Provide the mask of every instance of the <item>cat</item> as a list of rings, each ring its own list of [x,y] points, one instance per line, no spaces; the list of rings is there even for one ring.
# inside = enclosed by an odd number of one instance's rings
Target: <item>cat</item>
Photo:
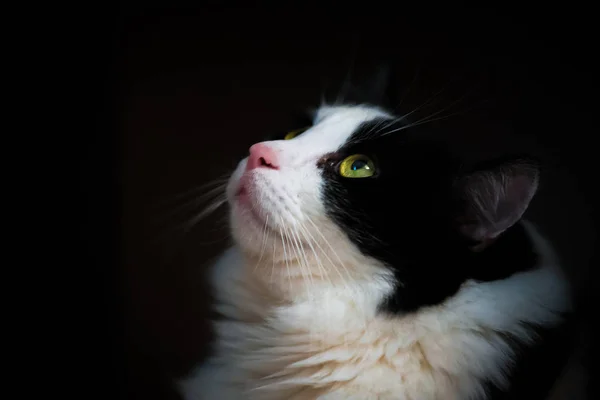
[[[412,123],[367,95],[367,100],[320,104],[306,126],[298,126],[270,140],[252,145],[229,179],[226,190],[231,234],[235,244],[224,252],[211,268],[211,281],[215,292],[216,340],[212,357],[179,383],[184,400],[216,399],[299,400],[375,399],[416,400],[488,399],[508,393],[515,385],[517,360],[546,333],[561,327],[571,306],[569,286],[563,276],[559,259],[548,240],[533,223],[523,217],[538,188],[540,169],[537,160],[519,155],[469,163],[426,135],[427,127]],[[384,79],[375,79],[372,93],[385,92]],[[527,368],[541,368],[546,360]]]

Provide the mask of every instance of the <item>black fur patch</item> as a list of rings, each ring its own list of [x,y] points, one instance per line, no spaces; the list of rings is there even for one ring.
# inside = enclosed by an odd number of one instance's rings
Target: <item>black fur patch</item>
[[[394,291],[379,307],[381,313],[398,314],[415,312],[422,307],[440,303],[455,294],[465,280],[491,281],[505,278],[517,272],[535,268],[537,256],[523,226],[518,223],[507,230],[494,242],[479,252],[472,252],[473,243],[460,236],[455,220],[464,205],[456,192],[456,183],[463,176],[486,165],[479,163],[474,164],[452,151],[448,143],[432,139],[422,127],[409,127],[406,122],[378,119],[362,124],[339,150],[323,157],[318,163],[326,182],[323,194],[323,201],[329,215],[363,253],[383,262],[391,269],[398,283]],[[510,387],[506,392],[488,384],[489,399],[541,399],[546,396],[564,364],[570,348],[570,325],[564,325],[559,329],[546,331],[533,327],[539,337],[535,344],[528,345],[507,339],[516,351],[515,367],[510,371]],[[350,179],[341,177],[338,172],[340,162],[346,157],[354,154],[365,154],[374,161],[377,172],[370,178]],[[393,93],[377,97],[377,88],[383,87],[381,79],[375,79],[375,90],[350,90],[343,98],[351,104],[371,104],[379,107],[381,99],[394,99]],[[284,132],[273,139],[283,139]],[[303,127],[298,123],[295,129]]]
[[[321,164],[327,183],[324,190],[324,201],[328,212],[347,234],[349,238],[364,253],[386,263],[393,271],[399,284],[395,292],[381,306],[381,311],[393,313],[412,312],[423,306],[439,303],[456,292],[460,285],[467,279],[488,280],[500,279],[533,266],[536,258],[523,228],[517,225],[510,229],[495,243],[482,253],[475,253],[468,249],[471,244],[458,234],[454,223],[459,204],[456,199],[454,184],[465,167],[465,163],[457,159],[441,144],[421,138],[420,133],[411,128],[385,135],[385,133],[404,127],[401,121],[380,129],[388,123],[377,120],[362,124],[349,139],[347,144]],[[340,160],[357,152],[373,159],[377,168],[374,177],[358,179],[347,179],[340,176],[337,170]]]
[[[535,268],[538,257],[523,226],[517,223],[502,234],[496,241],[480,252],[474,252],[469,248],[475,244],[466,240],[457,232],[455,218],[462,205],[456,194],[455,182],[464,174],[473,171],[473,167],[455,155],[443,144],[425,139],[425,135],[411,127],[388,135],[384,134],[405,126],[400,122],[387,126],[381,119],[362,124],[344,146],[336,152],[319,161],[319,165],[327,182],[324,189],[324,203],[329,214],[363,253],[382,261],[392,270],[398,283],[394,291],[380,306],[380,312],[394,314],[414,312],[424,306],[438,304],[456,293],[462,283],[469,279],[491,281],[505,278],[517,272]],[[489,399],[542,399],[547,394],[565,362],[569,345],[569,331],[562,329],[546,331],[532,327],[540,336],[534,345],[519,343],[506,339],[516,351],[515,368],[510,371],[511,381],[510,390],[504,391],[488,384]],[[339,162],[348,156],[356,153],[368,155],[374,162],[377,170],[373,177],[357,179],[345,179],[338,174]]]

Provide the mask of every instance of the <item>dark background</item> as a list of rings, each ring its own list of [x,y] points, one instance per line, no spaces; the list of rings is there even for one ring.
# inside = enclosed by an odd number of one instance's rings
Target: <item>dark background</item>
[[[317,6],[300,10],[260,7],[227,7],[215,5],[183,9],[123,6],[102,23],[93,26],[98,31],[88,46],[100,45],[90,63],[97,67],[90,80],[97,79],[102,105],[93,109],[97,128],[89,139],[83,170],[88,195],[87,231],[90,264],[102,292],[88,292],[98,310],[89,329],[98,344],[85,358],[97,367],[87,376],[94,393],[110,399],[177,399],[169,381],[189,370],[205,353],[210,334],[204,319],[207,315],[207,290],[203,277],[207,262],[223,248],[227,232],[220,212],[185,233],[180,226],[202,208],[180,207],[203,191],[188,192],[230,170],[252,143],[275,131],[287,129],[291,111],[317,105],[324,90],[338,87],[351,68],[356,79],[364,75],[377,59],[393,59],[398,84],[402,90],[410,88],[400,111],[408,112],[445,87],[432,106],[421,111],[420,118],[440,110],[466,94],[465,98],[444,114],[461,113],[431,125],[432,129],[456,136],[457,142],[478,152],[525,148],[540,154],[548,164],[542,186],[529,215],[556,241],[577,289],[578,301],[591,304],[591,268],[595,255],[595,195],[596,125],[592,118],[594,57],[592,31],[586,17],[591,10],[539,10],[527,16],[522,10],[480,10],[475,18],[469,11],[433,15],[429,10],[399,12],[373,3],[354,8]]]

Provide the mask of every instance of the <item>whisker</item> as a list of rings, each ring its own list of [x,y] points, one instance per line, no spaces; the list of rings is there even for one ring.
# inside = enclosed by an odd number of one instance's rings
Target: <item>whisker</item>
[[[302,263],[302,259],[300,258],[299,251],[297,244],[291,233],[291,225],[289,232],[286,225],[282,221],[282,224],[286,238],[287,238],[289,246],[293,249],[294,255],[293,259],[289,261],[296,261],[300,268],[300,272],[302,276],[302,280],[306,290],[309,294],[309,280],[307,279],[306,272]]]
[[[438,120],[443,120],[462,113],[466,112],[474,107],[474,106],[469,107],[467,110],[459,111],[443,116],[435,118],[431,118],[442,113],[455,105],[463,100],[467,97],[469,93],[468,92],[451,103],[447,106],[436,112],[415,122],[391,131],[383,133],[382,136],[388,135],[392,133],[396,132],[416,126]]]
[[[439,90],[431,96],[429,97],[430,98],[418,106],[408,113],[401,116],[403,117],[400,118],[405,119],[409,117],[409,116],[426,106],[434,100],[443,92],[446,90],[448,85],[446,85]]]
[[[417,80],[419,75],[419,68],[415,68],[415,73],[412,80],[407,89],[398,103],[393,109],[395,113],[401,106],[404,101],[407,97],[410,92],[412,87],[413,87]]]
[[[404,119],[417,110],[422,107],[428,102],[432,100],[440,93],[445,89],[442,89],[431,98],[425,103],[415,109],[408,114],[394,118],[384,119],[381,120],[370,129],[365,135],[366,137],[370,137],[372,133],[376,133],[387,128],[395,123],[400,121]],[[416,69],[413,79],[402,97],[399,102],[396,106],[392,107],[391,112],[396,113],[407,96],[418,77],[418,71],[420,70]],[[385,122],[389,122],[389,123],[382,127]]]
[[[365,133],[364,137],[370,137],[372,133],[377,132],[380,130],[381,124],[382,126],[385,122],[390,121],[390,119],[382,118],[373,126]],[[397,118],[392,118],[391,120],[392,122],[386,126],[393,124],[393,122],[397,120]],[[350,142],[355,143],[356,143],[360,141],[361,140],[354,140]],[[385,126],[384,128],[381,129],[385,129]]]
[[[320,231],[319,229],[310,217],[306,216],[307,220],[312,224],[316,232],[320,235],[323,240],[330,248],[339,260],[340,264],[350,279],[351,280],[352,278],[347,269],[329,242]],[[345,286],[349,288],[348,283],[342,275],[337,268],[335,264],[328,255],[326,251],[322,248],[318,241],[317,242],[307,229],[307,233],[311,236],[314,242],[332,266],[334,270],[340,277]]]
[[[284,253],[284,258],[286,266],[287,273],[289,284],[290,292],[292,292],[292,285],[290,271],[287,253],[286,250],[286,244],[283,233],[282,234],[282,230],[280,227],[279,232],[281,237],[283,253]],[[281,217],[281,227],[284,227],[283,220]]]
[[[300,261],[301,269],[306,269],[306,275],[308,278],[309,288],[308,292],[309,296],[313,294],[315,285],[312,276],[308,259],[305,252],[304,247],[300,239],[297,228],[291,225],[291,233],[293,237],[300,254]]]
[[[450,84],[458,78],[451,80],[445,84],[442,88],[435,93],[427,100],[418,106],[408,113],[403,115],[396,120],[394,120],[389,124],[380,130],[385,130],[394,123],[407,118],[414,113],[428,105],[450,86]],[[443,110],[446,110],[456,103],[456,101],[450,105],[443,108]],[[413,79],[413,83],[415,81],[418,75],[418,70],[417,70]],[[439,111],[425,118],[428,118],[438,114],[443,111]],[[408,128],[406,127],[402,127],[397,130],[392,131],[394,132],[399,131]],[[411,126],[415,126],[417,125],[409,124]],[[420,121],[424,121],[423,117]],[[403,95],[403,100],[405,97]],[[458,100],[459,102],[462,98]],[[395,109],[399,108],[399,104],[397,108]],[[465,95],[463,98],[467,96]],[[393,111],[396,112],[396,110]]]
[[[303,224],[299,224],[300,233],[302,233],[302,234],[315,257],[315,260],[319,269],[322,273],[324,277],[328,279],[331,285],[333,285],[331,278],[327,272],[320,259],[312,244],[312,241],[314,241],[314,238],[308,236],[308,233],[306,228]]]
[[[320,259],[311,242],[311,240],[306,233],[306,229],[302,223],[298,222],[297,231],[298,235],[302,234],[302,236],[314,255],[314,259],[322,275],[321,276],[329,281],[330,285],[333,286],[333,282],[332,282],[331,278],[324,267]],[[311,347],[314,342],[318,342],[314,340],[314,333],[311,325],[310,336]]]
[[[202,191],[206,190],[211,187],[216,186],[225,186],[228,181],[229,181],[231,173],[228,172],[221,175],[215,179],[208,182],[204,184],[192,187],[192,188],[160,200],[156,203],[156,207],[163,207],[168,205],[169,203],[180,200],[184,198]]]
[[[410,124],[393,130],[388,132],[383,133],[382,136],[384,136],[407,129],[424,124],[432,122],[439,120],[443,120],[462,113],[467,111],[457,111],[457,112],[435,118],[431,118],[445,111],[453,105],[464,98],[464,96],[453,103],[447,107],[429,116]]]
[[[366,136],[371,136],[372,133],[376,134],[386,129],[393,124],[408,118],[411,115],[426,106],[438,97],[441,93],[447,89],[448,85],[447,84],[431,96],[424,102],[418,106],[408,113],[403,115],[396,118],[388,119],[383,119],[379,122],[367,132]],[[407,129],[407,127],[402,127],[387,133],[383,134],[384,135],[402,130]],[[429,116],[437,115],[445,110],[454,104],[453,102],[451,105]],[[357,139],[351,142],[356,143],[362,139]],[[388,122],[385,126],[381,127],[384,122]],[[417,126],[412,124],[409,126]]]
[[[173,208],[164,214],[157,217],[157,221],[167,219],[173,217],[177,214],[183,213],[187,211],[190,211],[199,206],[206,201],[214,200],[224,195],[226,184],[222,184],[217,187],[210,190],[201,195],[178,206]]]
[[[273,241],[273,246],[272,263],[272,267],[270,279],[270,283],[272,286],[273,282],[273,278],[275,270],[275,259],[276,247],[276,243],[277,242]]]
[[[202,211],[192,218],[185,224],[184,230],[185,234],[195,227],[200,221],[213,213],[222,206],[227,203],[227,197],[223,196],[214,201],[214,202],[210,204]]]
[[[337,259],[340,264],[340,265],[344,270],[350,279],[352,279],[352,277],[339,256],[333,247],[327,239],[321,232],[317,225],[313,222],[311,218],[307,216],[307,220],[313,225],[316,231],[327,245]]]
[[[178,240],[183,239],[202,219],[207,217],[214,213],[223,205],[227,202],[227,201],[224,195],[222,197],[214,199],[208,206],[199,213],[191,218],[178,223],[170,223],[165,227],[161,227],[154,238],[151,239],[152,242],[157,242],[161,243],[168,240],[175,235],[181,235]],[[209,241],[195,242],[198,245],[207,245],[220,243],[230,237],[229,232],[223,232],[223,223],[220,222],[227,217],[223,216],[215,221],[217,228],[208,228],[208,231],[214,231],[215,235],[210,236],[214,239]]]
[[[262,239],[261,250],[259,258],[253,270],[254,273],[262,260],[263,257],[266,244],[267,229],[268,221],[268,213],[265,219],[264,227],[262,233]]]

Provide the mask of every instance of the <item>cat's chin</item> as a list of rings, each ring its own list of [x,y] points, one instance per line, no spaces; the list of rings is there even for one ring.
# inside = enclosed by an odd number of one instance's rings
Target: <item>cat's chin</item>
[[[250,203],[241,199],[237,197],[230,205],[230,227],[231,233],[237,245],[241,247],[245,252],[252,253],[260,253],[264,246],[266,241],[270,241],[269,238],[272,237],[272,229],[267,223],[267,219],[259,214]]]
[[[247,192],[243,187],[236,196],[236,204],[238,212],[243,215],[245,219],[249,220],[248,222],[252,225],[258,225],[263,227],[263,229],[268,228],[267,221],[266,217],[264,217],[257,211],[255,206],[251,202],[251,201]]]

